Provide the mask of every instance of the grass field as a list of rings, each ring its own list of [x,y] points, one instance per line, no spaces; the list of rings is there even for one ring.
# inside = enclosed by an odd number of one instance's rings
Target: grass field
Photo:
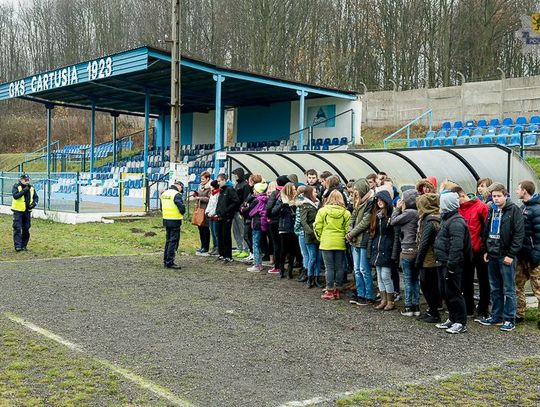
[[[73,225],[62,224],[51,221],[32,219],[31,238],[28,252],[15,253],[13,249],[12,230],[12,216],[0,215],[0,261],[37,258],[87,256],[105,256],[131,254],[159,253],[163,248],[164,242],[164,232],[161,217],[151,217],[141,220],[132,221],[126,220],[116,221],[112,224],[92,223]],[[197,228],[188,221],[182,225],[181,246],[181,251],[191,254],[199,247],[199,240]]]

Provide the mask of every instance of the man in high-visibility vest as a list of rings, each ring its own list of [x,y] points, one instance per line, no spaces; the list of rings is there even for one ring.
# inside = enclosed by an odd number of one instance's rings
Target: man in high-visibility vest
[[[184,213],[186,209],[182,198],[183,184],[179,181],[175,181],[173,185],[168,189],[162,193],[160,198],[161,202],[163,219],[163,225],[166,230],[166,241],[164,251],[164,267],[171,269],[181,269],[181,266],[175,264],[175,255],[179,245],[180,237],[180,230]]]
[[[17,252],[26,251],[30,236],[29,230],[31,226],[31,211],[38,203],[39,199],[34,187],[30,186],[30,177],[24,173],[20,178],[18,183],[14,184],[12,191],[12,202],[11,209],[13,213],[13,237],[15,249]]]

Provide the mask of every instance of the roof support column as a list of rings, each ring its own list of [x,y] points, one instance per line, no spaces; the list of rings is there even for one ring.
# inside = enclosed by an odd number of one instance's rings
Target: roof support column
[[[96,108],[94,103],[92,103],[91,110],[91,116],[90,137],[90,173],[92,174],[94,173],[95,159],[95,118]]]
[[[46,132],[47,132],[46,136],[47,140],[47,150],[46,148],[47,154],[46,166],[47,174],[47,179],[50,180],[51,168],[51,150],[52,128],[52,110],[54,109],[54,105],[46,104],[47,114],[47,128]]]
[[[145,107],[144,130],[144,151],[143,155],[144,159],[144,179],[146,179],[148,172],[149,138],[149,124],[150,116],[149,118],[150,110],[150,97],[148,93],[145,93]]]
[[[118,113],[111,113],[112,119],[112,133],[113,153],[113,166],[115,166],[117,161],[117,119],[119,115]]]
[[[298,137],[298,150],[302,151],[304,148],[304,132],[303,130],[305,126],[304,121],[305,123],[305,98],[309,93],[303,90],[298,90],[297,93],[300,97],[299,109],[299,113],[298,130],[299,130]]]
[[[214,159],[214,175],[217,176],[219,172],[220,166],[220,160],[218,160],[218,152],[223,148],[222,141],[222,102],[221,98],[222,94],[222,83],[226,78],[219,74],[213,76],[214,81],[216,81],[215,111],[215,151],[216,151]]]
[[[165,122],[166,118],[166,114],[162,112],[161,125],[161,162],[164,163],[165,161],[165,150],[166,136],[165,138],[166,127]]]

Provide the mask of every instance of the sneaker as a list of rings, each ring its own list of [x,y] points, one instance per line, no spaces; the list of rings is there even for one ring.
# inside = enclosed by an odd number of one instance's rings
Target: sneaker
[[[394,302],[397,302],[401,300],[401,297],[400,292],[394,292]]]
[[[477,322],[485,326],[493,326],[493,325],[497,326],[501,326],[504,324],[500,321],[499,321],[492,317],[485,319],[476,319],[475,322]]]
[[[405,307],[405,308],[401,313],[402,316],[411,317],[414,315],[414,312],[412,307]]]
[[[358,297],[356,293],[353,293],[350,297],[349,302],[350,304],[359,305],[360,298]]]
[[[202,251],[200,252],[196,252],[196,256],[207,257],[211,256],[210,255],[207,251]]]
[[[229,264],[234,262],[235,261],[231,258],[224,258],[223,261],[224,264]]]
[[[252,262],[254,261],[254,257],[253,254],[250,254],[248,257],[243,260],[243,261],[247,263]]]
[[[223,261],[225,258],[223,256],[219,255],[216,259],[216,261]]]
[[[262,268],[262,266],[258,266],[254,265],[251,267],[247,268],[247,271],[250,272],[261,272]]]
[[[214,248],[213,250],[209,252],[209,255],[214,256],[218,255],[218,253],[219,253],[217,248]]]
[[[465,325],[458,323],[454,323],[450,328],[446,329],[446,332],[452,334],[458,334],[467,332],[467,330],[466,325]]]
[[[515,329],[515,325],[513,322],[509,321],[505,321],[504,323],[499,329],[503,331],[511,331]]]
[[[269,270],[268,271],[269,274],[279,274],[281,273],[280,269],[273,267],[275,268],[273,268]]]
[[[441,329],[448,329],[450,328],[455,324],[448,319],[447,318],[446,322],[435,324],[436,328]]]
[[[364,306],[368,306],[366,305],[370,304],[368,300],[364,298],[360,298],[357,305]]]
[[[435,323],[439,323],[441,322],[440,317],[431,315],[430,314],[426,314],[427,316],[423,319],[420,321],[432,324]]]
[[[417,317],[420,316],[421,312],[420,314],[420,309],[419,305],[415,305],[414,307],[413,305],[413,316]]]
[[[329,290],[325,290],[325,292],[321,295],[321,299],[326,300],[332,300],[336,299],[335,295],[334,290],[328,289]]]
[[[249,251],[244,251],[242,252],[241,252],[235,256],[236,258],[240,259],[244,259],[250,256],[250,255]]]

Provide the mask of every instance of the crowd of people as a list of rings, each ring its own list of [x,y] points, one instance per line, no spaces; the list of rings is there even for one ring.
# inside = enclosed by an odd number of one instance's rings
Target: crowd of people
[[[387,173],[371,174],[343,185],[339,177],[328,172],[306,171],[304,181],[295,174],[283,175],[268,183],[258,174],[247,175],[242,168],[234,169],[232,181],[223,173],[212,181],[209,172],[202,173],[200,187],[191,197],[197,201],[197,209],[204,212],[205,222],[198,222],[201,244],[198,256],[217,256],[217,260],[227,264],[237,259],[249,264],[248,272],[266,272],[293,280],[295,269],[300,269],[298,280],[308,288],[323,287],[322,300],[337,300],[343,298],[345,289],[353,291],[347,300],[355,306],[371,306],[382,311],[394,310],[403,293],[404,306],[400,315],[416,318],[453,334],[466,333],[468,319],[473,318],[482,326],[495,326],[504,331],[510,331],[524,319],[526,308],[524,286],[529,280],[535,296],[540,299],[540,195],[535,194],[534,182],[524,180],[517,186],[516,195],[523,202],[518,207],[503,184],[484,178],[478,181],[476,191],[466,191],[448,178],[439,184],[433,176],[420,180],[414,185],[403,185],[399,190]],[[420,302],[421,292],[428,307],[421,313]],[[480,292],[475,296],[475,276]],[[445,307],[449,317],[441,317]],[[233,252],[233,236],[237,247]]]

